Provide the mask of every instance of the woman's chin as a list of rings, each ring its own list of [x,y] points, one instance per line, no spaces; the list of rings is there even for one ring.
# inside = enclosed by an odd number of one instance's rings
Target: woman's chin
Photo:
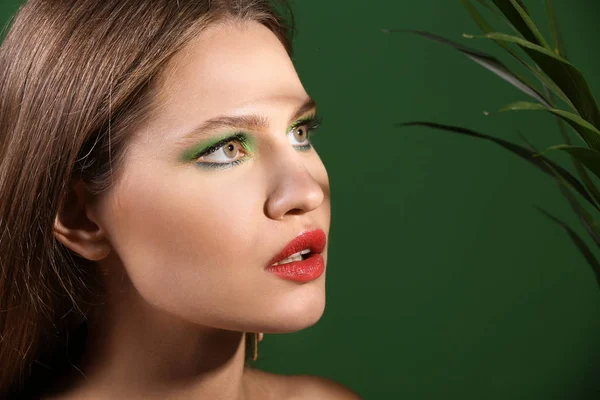
[[[310,327],[318,322],[322,316],[324,312],[326,302],[324,292],[309,295],[283,299],[270,305],[269,309],[259,318],[263,319],[262,324],[262,329],[255,331],[267,333],[290,333],[299,331]]]

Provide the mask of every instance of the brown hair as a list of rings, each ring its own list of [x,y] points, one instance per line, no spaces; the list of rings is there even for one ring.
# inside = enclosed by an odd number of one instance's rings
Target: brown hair
[[[81,354],[87,331],[86,317],[92,305],[102,299],[103,289],[96,264],[77,255],[54,238],[53,229],[55,218],[63,208],[68,187],[73,178],[81,178],[91,193],[101,195],[108,190],[120,171],[131,133],[152,107],[152,95],[157,75],[175,53],[210,24],[228,19],[258,21],[275,33],[291,56],[292,52],[293,18],[289,5],[283,1],[273,4],[266,0],[29,0],[19,10],[0,50],[0,395],[24,393],[24,388],[40,388],[56,380]],[[279,7],[288,13],[277,13]]]

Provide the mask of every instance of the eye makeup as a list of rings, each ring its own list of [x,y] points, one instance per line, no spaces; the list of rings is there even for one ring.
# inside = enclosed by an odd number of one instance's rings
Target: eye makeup
[[[293,146],[298,150],[303,151],[307,151],[313,148],[311,138],[316,132],[316,131],[322,123],[322,117],[318,116],[318,114],[312,114],[302,118],[295,122],[287,129],[287,133],[299,127],[304,126],[307,128],[306,133],[309,143],[305,145],[299,146]]]
[[[185,163],[197,160],[199,158],[213,153],[219,150],[229,143],[236,142],[240,144],[247,155],[242,158],[230,163],[196,162],[196,165],[204,169],[214,170],[217,169],[227,169],[240,164],[252,158],[256,152],[256,139],[254,135],[239,131],[237,132],[220,134],[186,150],[180,155],[180,161]],[[322,118],[313,113],[296,121],[288,127],[286,134],[299,127],[306,126],[305,130],[309,143],[305,145],[292,146],[299,151],[309,151],[312,147],[310,139],[322,122]]]
[[[225,133],[209,139],[185,151],[180,157],[180,161],[184,162],[188,162],[196,160],[201,157],[215,152],[227,144],[234,141],[240,143],[250,158],[255,153],[256,149],[256,141],[254,136],[241,132],[237,132],[235,133]],[[212,169],[240,164],[244,160],[238,160],[231,163],[196,163],[200,166]]]

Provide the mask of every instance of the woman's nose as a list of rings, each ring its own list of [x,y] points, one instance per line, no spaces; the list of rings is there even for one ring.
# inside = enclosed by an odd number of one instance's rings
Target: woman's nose
[[[313,174],[320,174],[320,170],[324,168],[322,164],[313,160],[309,161],[302,160],[303,155],[294,156],[294,154],[287,153],[281,155],[271,168],[269,172],[272,184],[265,206],[265,212],[268,217],[272,219],[279,220],[283,219],[287,214],[293,215],[304,214],[317,208],[324,202],[324,192],[320,182],[316,178]]]

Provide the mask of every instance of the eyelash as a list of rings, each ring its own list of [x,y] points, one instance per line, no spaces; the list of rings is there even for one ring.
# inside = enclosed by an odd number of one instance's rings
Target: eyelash
[[[316,115],[304,118],[296,122],[291,126],[290,130],[293,130],[301,126],[307,126],[307,136],[309,144],[302,146],[293,146],[302,151],[309,151],[312,147],[311,139],[322,122],[322,117]],[[194,159],[197,159],[203,156],[209,155],[217,151],[230,142],[236,141],[241,144],[244,148],[247,148],[246,144],[249,140],[247,134],[239,132],[216,143],[195,156]],[[229,163],[221,163],[199,162],[195,163],[205,169],[225,169],[233,167],[246,161],[246,157]]]

